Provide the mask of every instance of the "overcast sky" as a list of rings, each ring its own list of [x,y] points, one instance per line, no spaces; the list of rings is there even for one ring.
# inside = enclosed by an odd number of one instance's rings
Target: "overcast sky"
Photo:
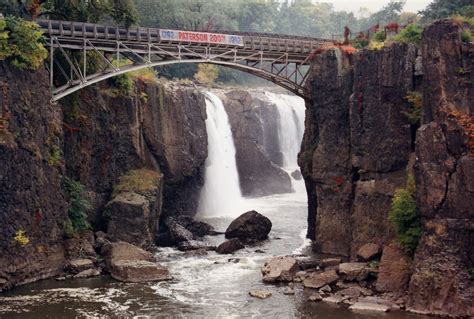
[[[357,13],[361,7],[368,8],[372,13],[380,9],[385,5],[391,1],[389,0],[355,0],[351,1],[341,0],[319,0],[316,2],[325,2],[332,3],[337,11],[343,11],[341,10],[350,11]],[[425,8],[433,0],[407,0],[404,10],[408,12],[416,12]]]

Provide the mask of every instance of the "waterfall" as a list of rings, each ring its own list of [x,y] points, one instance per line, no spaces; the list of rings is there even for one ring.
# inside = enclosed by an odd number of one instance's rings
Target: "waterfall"
[[[304,132],[305,106],[304,101],[302,98],[295,96],[266,92],[267,96],[274,105],[275,103],[280,116],[280,120],[278,129],[279,141],[279,147],[283,157],[283,166],[286,168],[297,168],[297,158],[300,148]]]
[[[223,104],[219,97],[209,92],[205,93],[207,118],[206,122],[206,129],[208,137],[208,156],[205,163],[205,182],[201,192],[198,210],[198,215],[205,217],[230,216],[235,216],[242,213],[242,204],[243,200],[240,188],[235,156],[236,151],[235,148],[229,120]]]

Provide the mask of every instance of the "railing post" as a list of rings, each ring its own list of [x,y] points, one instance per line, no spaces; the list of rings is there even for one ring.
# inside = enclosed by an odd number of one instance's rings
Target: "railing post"
[[[86,78],[87,76],[87,56],[86,43],[86,39],[83,39],[83,77]]]
[[[51,94],[53,94],[54,80],[54,52],[53,41],[53,37],[51,37],[50,40],[50,86]]]
[[[120,68],[120,41],[117,41],[117,68]]]

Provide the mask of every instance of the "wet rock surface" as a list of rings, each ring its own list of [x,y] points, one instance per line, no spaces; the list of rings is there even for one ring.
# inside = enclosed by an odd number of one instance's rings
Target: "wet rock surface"
[[[273,257],[270,261],[266,262],[262,268],[263,280],[265,282],[290,281],[292,281],[296,273],[299,269],[298,262],[294,258],[290,257]]]
[[[292,191],[291,179],[287,172],[280,168],[281,162],[273,162],[274,155],[278,146],[278,122],[274,119],[279,116],[275,106],[273,105],[263,96],[259,98],[258,96],[243,90],[235,90],[221,94],[232,128],[232,132],[236,149],[236,161],[242,193],[245,196],[264,196],[273,194],[286,193]]]
[[[243,244],[239,239],[235,238],[226,241],[221,244],[216,248],[216,252],[220,254],[231,254],[238,250],[245,248]]]
[[[244,241],[262,240],[267,238],[270,231],[272,227],[271,221],[266,217],[262,215],[255,211],[250,211],[243,214],[237,218],[230,224],[226,230],[225,235],[226,238],[238,238]]]
[[[249,295],[256,298],[262,299],[266,299],[272,296],[272,293],[268,291],[260,290],[251,290],[250,292],[249,290]]]
[[[172,279],[168,270],[156,263],[153,254],[138,247],[124,242],[112,243],[106,260],[112,276],[115,279],[126,282],[144,282],[166,280]]]
[[[317,289],[322,287],[326,285],[335,283],[339,278],[338,273],[334,270],[331,270],[320,273],[313,273],[308,276],[303,282],[304,286],[308,288],[313,288]]]

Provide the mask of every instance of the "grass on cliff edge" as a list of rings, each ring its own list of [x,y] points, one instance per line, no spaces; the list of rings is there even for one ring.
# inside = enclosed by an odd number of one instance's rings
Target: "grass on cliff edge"
[[[124,175],[119,178],[119,182],[114,186],[113,194],[115,195],[122,192],[128,192],[145,193],[149,192],[153,190],[158,186],[162,176],[159,172],[146,169],[139,169],[137,170],[130,170]]]
[[[396,231],[398,240],[408,254],[413,255],[418,244],[421,234],[421,222],[417,211],[415,195],[416,193],[416,188],[413,176],[409,175],[408,178],[406,187],[402,189],[397,189],[392,200],[391,209],[389,215],[389,219]]]

